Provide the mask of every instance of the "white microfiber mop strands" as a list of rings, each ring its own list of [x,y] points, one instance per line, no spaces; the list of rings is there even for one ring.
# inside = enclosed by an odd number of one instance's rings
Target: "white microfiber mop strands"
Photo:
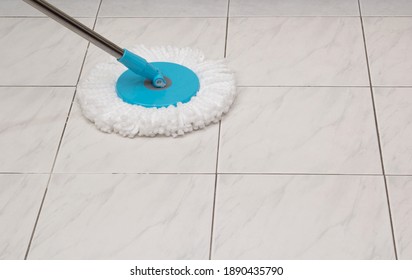
[[[187,48],[163,47],[147,48],[142,45],[131,49],[135,53],[144,57],[150,62],[160,61],[177,63],[189,68],[198,76],[200,83],[200,88],[197,94],[189,102],[161,108],[147,108],[142,106],[129,104],[121,100],[117,95],[115,87],[118,77],[127,69],[114,59],[106,63],[99,64],[93,69],[88,77],[80,82],[77,92],[77,99],[84,115],[101,130],[108,133],[114,132],[126,137],[163,135],[168,136],[177,136],[195,130],[203,128],[213,122],[218,122],[224,113],[227,113],[235,98],[236,94],[234,76],[223,61],[205,61],[204,56],[200,51]]]

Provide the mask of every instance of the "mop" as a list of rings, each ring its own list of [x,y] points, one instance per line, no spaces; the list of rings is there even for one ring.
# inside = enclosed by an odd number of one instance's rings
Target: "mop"
[[[165,47],[154,47],[150,48],[140,45],[128,50],[120,47],[47,2],[42,0],[22,0],[24,1],[105,51],[113,57],[110,61],[96,65],[90,72],[89,76],[80,81],[77,88],[76,98],[85,117],[95,124],[99,130],[109,133],[114,132],[126,137],[166,135],[173,137],[203,128],[209,124],[218,122],[229,109],[235,98],[236,94],[234,76],[222,60],[212,61],[205,59],[201,51],[189,48]]]

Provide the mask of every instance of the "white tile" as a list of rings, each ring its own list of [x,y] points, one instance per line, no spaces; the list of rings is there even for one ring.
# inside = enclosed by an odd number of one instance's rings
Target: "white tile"
[[[383,157],[386,174],[391,175],[400,174],[412,175],[412,88],[374,88],[378,122],[382,148],[383,152]]]
[[[362,16],[408,16],[412,15],[412,1],[408,0],[393,0],[389,1],[385,0],[360,0],[362,12]]]
[[[45,85],[49,86],[58,85],[76,85],[79,74],[86,50],[87,41],[50,19],[42,18],[0,18],[0,52],[4,54],[0,61],[0,85]],[[83,18],[82,22],[91,26],[94,19]]]
[[[149,1],[143,0],[104,0],[101,9],[99,16],[118,17],[226,17],[227,13],[228,0],[204,0],[200,1],[184,0],[165,1],[159,0],[153,0]]]
[[[50,186],[29,255],[29,259],[208,259],[214,184],[214,175],[54,175]]]
[[[218,181],[212,259],[394,259],[394,254],[388,210],[382,176],[310,176],[220,175]]]
[[[123,48],[131,48],[137,45],[143,44],[149,47],[154,46],[166,46],[170,45],[180,47],[189,47],[202,50],[207,59],[220,59],[224,57],[225,31],[226,19],[214,18],[99,18],[96,25],[96,31],[105,36]],[[90,46],[83,70],[83,77],[87,75],[91,69],[97,64],[108,60],[111,56],[94,46]]]
[[[95,17],[96,15],[100,0],[69,0],[71,1],[63,0],[48,0],[49,3],[55,6],[59,9],[72,16],[81,17]],[[37,10],[21,0],[0,0],[0,16],[42,16],[46,17],[45,15],[37,11]]]
[[[392,217],[394,226],[395,239],[397,248],[398,258],[412,260],[412,222],[411,224],[412,216],[412,177],[400,176],[388,176],[387,180],[389,191],[389,196],[390,200]]]
[[[50,172],[61,135],[67,116],[74,92],[74,88],[12,88],[0,87],[0,172]]]
[[[62,173],[144,173],[148,172],[173,173],[215,173],[218,135],[218,124],[213,124],[201,130],[192,132],[181,137],[174,138],[170,137],[149,137],[125,138],[115,134],[107,134],[100,131],[82,116],[77,104],[73,109],[56,163],[55,172]]]
[[[278,87],[276,88],[243,88],[239,90],[239,94],[235,103],[228,115],[222,122],[219,161],[219,172],[249,172],[260,173],[264,172],[289,173],[366,174],[381,174],[380,160],[369,88],[288,88]]]
[[[30,175],[16,174],[0,174],[0,259],[24,259],[40,206],[49,175],[42,175],[34,174]]]
[[[363,19],[365,29],[366,43],[368,52],[372,83],[375,86],[412,86],[412,81],[412,57],[410,47],[412,44],[412,18],[408,17],[366,17]]]
[[[331,0],[290,0],[286,1],[282,0],[261,0],[258,2],[247,0],[230,0],[230,16],[321,16],[359,16],[358,0],[347,0],[343,1]]]
[[[237,75],[238,84],[246,86],[269,86],[278,85],[287,86],[332,85],[336,86],[349,85],[354,86],[369,85],[360,19],[355,17],[275,17],[271,18],[233,18],[229,20],[227,55],[230,65]]]

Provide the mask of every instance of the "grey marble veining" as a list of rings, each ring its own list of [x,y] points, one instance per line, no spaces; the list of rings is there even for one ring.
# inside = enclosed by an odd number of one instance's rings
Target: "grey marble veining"
[[[339,0],[288,0],[287,1],[281,0],[261,0],[257,1],[243,0],[230,0],[230,16],[288,16],[359,16],[358,1],[356,0],[347,0],[343,1]]]
[[[376,108],[384,162],[386,174],[391,175],[412,175],[412,88],[374,88]]]
[[[362,86],[369,85],[360,19],[355,17],[274,17],[270,18],[233,18],[229,19],[227,54],[230,67],[236,72],[238,85],[247,86]]]
[[[224,54],[226,20],[219,18],[119,18],[99,18],[96,25],[96,30],[123,48],[128,48],[142,44],[149,47],[156,46],[166,46],[189,47],[199,49],[204,53],[207,59],[218,59],[223,58]],[[85,65],[83,69],[83,77],[97,64],[108,60],[110,56],[92,45],[89,49]]]
[[[115,134],[107,134],[99,130],[82,116],[76,102],[63,138],[61,149],[56,162],[55,172],[62,173],[154,173],[170,173],[214,173],[216,164],[218,133],[218,124],[211,125],[204,129],[177,138],[167,137],[149,137],[125,138]]]
[[[28,258],[30,259],[208,259],[214,184],[215,175],[63,175],[53,176]]]
[[[373,109],[368,88],[287,88],[282,87],[274,88],[259,88],[252,87],[239,89],[239,94],[233,107],[226,118],[222,121],[219,157],[219,172],[286,173],[357,174],[381,174],[380,160],[373,114]]]
[[[36,219],[49,175],[44,175],[0,174],[0,259],[23,259],[27,249]]]
[[[383,178],[379,176],[298,176],[220,175],[218,180],[212,259],[395,259]]]
[[[0,87],[0,172],[50,172],[61,135],[72,99],[74,92],[74,88],[21,88],[23,87],[14,88]]]
[[[391,210],[394,227],[395,240],[397,248],[398,258],[405,260],[405,259],[412,260],[412,184],[412,176],[388,176],[387,180],[389,191],[389,195],[391,206]]]
[[[412,37],[412,17],[366,17],[363,19],[365,30],[366,44],[368,52],[372,83],[375,86],[412,86],[412,57],[411,53]]]
[[[50,19],[44,18],[0,18],[0,51],[3,55],[0,61],[0,85],[45,85],[49,86],[60,85],[76,85],[79,74],[86,50],[87,41]],[[92,18],[84,18],[80,21],[90,26],[94,23]]]
[[[204,0],[200,1],[184,0],[165,1],[161,0],[153,0],[149,1],[141,0],[104,0],[101,9],[99,16],[118,17],[226,17],[227,12],[228,0]]]
[[[362,12],[362,16],[408,16],[412,15],[412,1],[408,0],[389,0],[391,1],[383,0],[360,0]]]
[[[72,16],[81,17],[95,17],[97,12],[98,7],[100,3],[100,0],[60,0],[48,0],[48,2]],[[39,12],[34,8],[27,4],[21,0],[0,0],[0,16],[36,16],[46,17],[45,15]]]

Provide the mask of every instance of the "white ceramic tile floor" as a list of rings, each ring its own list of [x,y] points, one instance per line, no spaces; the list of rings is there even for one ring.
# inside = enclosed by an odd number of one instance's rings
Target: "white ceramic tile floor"
[[[261,0],[257,2],[246,0],[231,0],[230,5],[230,16],[236,17],[253,16],[359,16],[358,0],[352,0],[338,1],[334,0],[290,0],[286,1],[280,0]]]
[[[0,51],[4,54],[0,63],[0,259],[23,259],[27,250],[29,259],[205,259],[251,258],[296,259],[412,259],[410,217],[411,138],[410,127],[412,117],[411,42],[410,2],[406,1],[360,0],[361,12],[357,0],[260,1],[261,5],[245,0],[214,0],[200,1],[176,0],[172,2],[119,0],[50,1],[90,26],[124,47],[137,44],[189,46],[203,50],[208,58],[221,60],[225,55],[236,74],[239,96],[230,112],[221,123],[179,138],[148,138],[126,139],[116,135],[102,133],[82,117],[77,103],[71,105],[79,77],[83,78],[95,64],[109,58],[104,53],[35,11],[21,1],[3,0],[0,4]],[[39,214],[40,206],[46,186],[48,190]]]
[[[214,173],[216,164],[218,132],[218,125],[212,125],[206,129],[188,135],[184,137],[174,138],[159,137],[155,138],[141,138],[131,139],[103,133],[99,131],[81,115],[80,109],[76,103],[70,118],[62,143],[61,149],[56,162],[55,172],[62,173],[175,173]]]
[[[394,254],[383,177],[371,176],[367,177],[357,176],[282,176],[248,175],[219,175],[216,206],[214,238],[212,257],[216,259],[394,259]]]
[[[104,0],[102,3],[101,12],[98,16],[109,17],[226,17],[227,14],[228,0],[204,0],[200,1],[184,0],[165,1],[159,0],[153,0],[149,1],[141,0]]]
[[[236,73],[239,85],[244,86],[363,86],[368,86],[368,78],[362,36],[362,31],[359,17],[287,17],[253,18],[233,18],[229,21],[227,55],[229,64]]]
[[[71,1],[63,0],[48,0],[49,3],[56,6],[61,10],[65,12],[70,15],[77,17],[95,17],[101,0],[69,0]],[[21,0],[0,0],[0,16],[6,16],[10,17],[15,16],[19,17],[23,16],[32,17],[46,17],[45,15],[39,12],[34,8],[30,5],[26,3]]]
[[[62,88],[40,87],[33,88],[25,87],[16,87],[12,88],[4,87],[0,87],[0,110],[1,114],[0,123],[0,172],[34,172],[47,173],[51,170],[61,135],[67,116],[74,92],[74,88]]]
[[[397,245],[399,259],[405,259],[412,260],[412,223],[410,222],[412,219],[412,176],[389,176],[387,177],[390,199],[392,206],[394,229]]]
[[[45,174],[0,174],[0,260],[5,259],[24,259],[31,235],[46,186],[49,175]]]
[[[412,16],[412,1],[408,0],[393,0],[389,1],[385,0],[360,0],[362,12],[363,16]]]
[[[381,137],[384,163],[386,170],[386,174],[391,175],[407,175],[412,174],[412,92],[412,88],[374,88],[378,118],[378,123]]]
[[[214,175],[88,175],[60,175],[54,175],[49,187],[49,191],[33,242],[32,250],[29,255],[29,259],[198,259],[207,259],[209,254],[210,226],[212,215]]]
[[[372,83],[376,86],[412,86],[412,75],[409,74],[412,72],[412,53],[410,50],[412,43],[412,17],[365,17],[364,22],[366,41],[368,51]]]
[[[331,174],[377,174],[381,173],[379,153],[369,88],[305,88],[297,87],[257,88],[249,87],[239,89],[239,94],[234,107],[230,113],[222,122],[219,163],[219,171],[226,173],[308,173]]]
[[[20,86],[25,85],[40,85],[55,86],[66,85],[75,86],[77,82],[86,49],[87,42],[58,24],[49,19],[43,18],[0,18],[0,44],[2,52],[8,55],[3,55],[0,64],[0,85]],[[81,21],[89,26],[93,25],[94,20],[90,18],[82,18]]]

